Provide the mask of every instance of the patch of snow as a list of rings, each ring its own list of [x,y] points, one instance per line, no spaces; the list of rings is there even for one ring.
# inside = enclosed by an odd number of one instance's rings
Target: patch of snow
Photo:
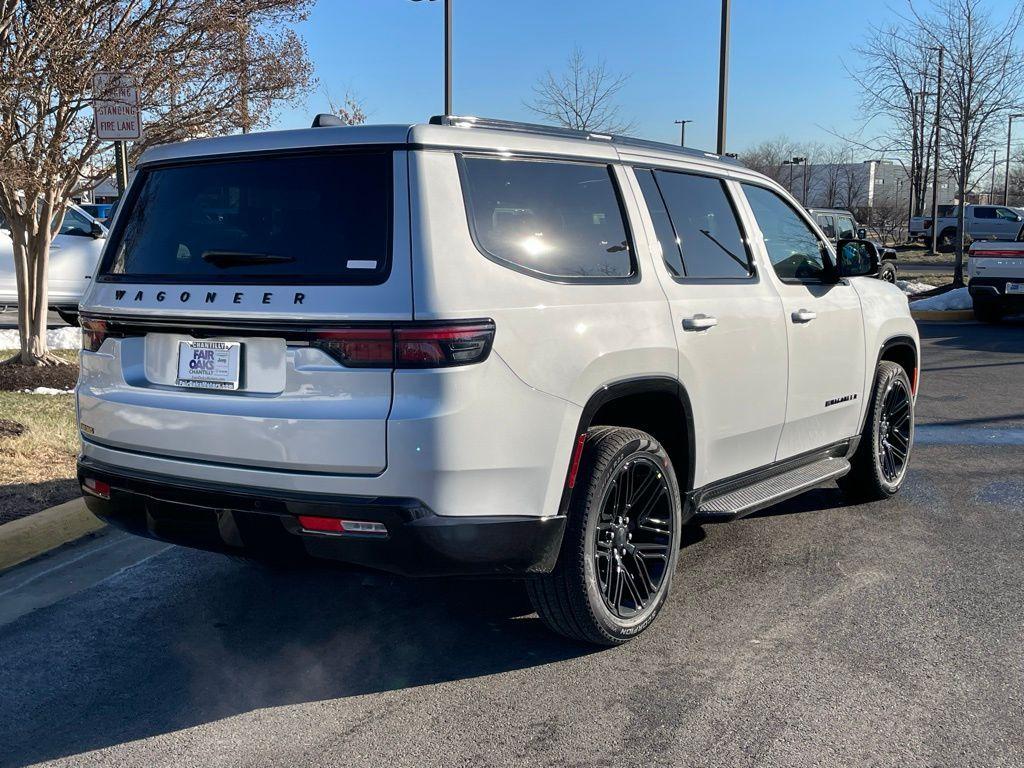
[[[22,393],[42,395],[56,395],[71,394],[75,391],[71,389],[64,390],[50,387],[37,387],[33,389],[27,389],[21,390]]]
[[[897,280],[896,284],[906,295],[914,295],[932,290],[935,286],[922,282],[902,280]]]
[[[62,326],[62,327],[47,330],[47,343],[50,349],[81,349],[81,329],[74,326]],[[17,349],[21,346],[18,329],[2,329],[0,333],[0,349]]]
[[[972,301],[966,286],[939,295],[919,300],[912,303],[912,310],[937,310],[941,311],[962,310],[972,309]]]

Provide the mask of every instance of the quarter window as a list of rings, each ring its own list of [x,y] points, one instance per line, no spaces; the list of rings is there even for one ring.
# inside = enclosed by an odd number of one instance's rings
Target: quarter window
[[[627,278],[636,273],[618,195],[608,166],[554,161],[511,160],[476,157],[463,157],[465,192],[474,233],[481,248],[494,258],[541,275],[558,278],[601,279]]]
[[[743,184],[744,191],[764,239],[770,260],[779,278],[785,280],[822,280],[825,275],[824,246],[811,229],[789,204],[775,193],[765,188],[749,184]]]
[[[675,259],[679,256],[686,278],[745,278],[753,274],[735,213],[721,179],[671,171],[656,170],[638,172],[647,205],[653,216],[666,263],[674,270]],[[674,236],[669,235],[664,221],[659,222],[662,201]],[[652,173],[654,183],[642,179]],[[666,240],[675,240],[671,246]]]

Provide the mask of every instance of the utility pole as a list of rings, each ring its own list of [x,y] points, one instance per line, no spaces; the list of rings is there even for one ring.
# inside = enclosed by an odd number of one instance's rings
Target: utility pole
[[[1010,114],[1008,120],[1006,165],[1004,181],[1003,202],[1004,206],[1008,205],[1008,189],[1011,158],[1011,142],[1012,126],[1013,120],[1022,118],[1024,115],[1020,114]]]
[[[685,136],[686,124],[694,121],[692,120],[674,120],[675,124],[680,125],[681,129],[680,140],[680,146],[685,148]]]
[[[988,197],[988,204],[993,206],[995,198],[995,173],[997,162],[997,151],[993,148],[993,162],[990,179],[990,189]]]
[[[447,116],[453,114],[452,99],[452,0],[444,0],[445,32],[445,92],[444,96],[445,102],[444,112]]]
[[[444,8],[444,115],[453,115],[452,98],[452,0],[443,0]],[[411,0],[416,3],[422,0]]]
[[[932,207],[931,215],[932,225],[931,252],[937,254],[938,221],[939,161],[941,126],[942,82],[944,48],[938,47],[938,63],[936,93],[935,133],[934,140]]]
[[[717,154],[724,155],[726,151],[726,123],[728,75],[729,41],[730,13],[730,0],[722,0],[721,19],[719,84],[717,139]]]

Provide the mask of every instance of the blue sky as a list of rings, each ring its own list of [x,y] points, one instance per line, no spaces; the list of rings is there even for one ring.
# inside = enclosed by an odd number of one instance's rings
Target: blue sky
[[[604,59],[611,70],[632,75],[619,97],[624,113],[638,122],[637,136],[676,142],[675,119],[694,119],[687,127],[687,144],[709,149],[715,145],[720,0],[454,0],[454,112],[533,121],[538,118],[523,107],[533,84],[548,68],[559,72],[573,46],[579,46],[589,58]],[[868,22],[897,18],[893,8],[904,9],[902,0],[733,0],[729,114],[729,148],[736,150],[784,134],[797,141],[832,141],[828,129],[851,132],[858,123],[859,92],[842,65],[856,63],[852,48],[862,41]],[[371,122],[416,122],[442,111],[443,13],[440,0],[319,0],[307,22],[299,25],[322,88],[327,86],[336,99],[349,90],[363,101]],[[317,91],[304,104],[280,111],[274,128],[306,127],[313,113],[326,110],[326,99]],[[1010,0],[992,0],[993,9],[1010,5]]]

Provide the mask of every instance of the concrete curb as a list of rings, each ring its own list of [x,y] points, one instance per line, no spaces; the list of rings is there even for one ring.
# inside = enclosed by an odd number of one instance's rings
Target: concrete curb
[[[920,321],[959,322],[972,322],[976,319],[972,310],[950,310],[946,311],[934,310],[915,310],[911,309],[911,314],[914,319]]]
[[[14,521],[0,525],[0,572],[57,547],[100,529],[106,525],[86,509],[84,499],[79,498]]]

